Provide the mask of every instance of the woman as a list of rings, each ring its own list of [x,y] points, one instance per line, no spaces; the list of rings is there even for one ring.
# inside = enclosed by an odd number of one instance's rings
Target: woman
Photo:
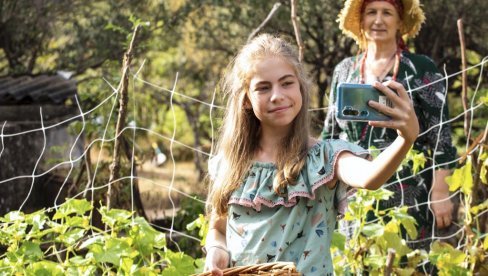
[[[412,149],[423,153],[427,159],[424,171],[414,174],[412,168],[404,166],[398,176],[392,178],[385,187],[396,194],[391,199],[380,203],[382,208],[405,205],[411,207],[408,212],[416,218],[418,229],[418,240],[407,243],[412,248],[422,248],[428,250],[433,234],[432,229],[435,224],[439,228],[449,227],[452,220],[453,205],[449,198],[449,190],[444,178],[449,175],[456,153],[456,149],[452,146],[449,125],[444,123],[448,120],[447,97],[443,79],[432,60],[425,56],[413,54],[408,51],[402,37],[413,37],[418,33],[425,18],[418,0],[347,0],[338,18],[341,31],[356,41],[361,49],[359,55],[345,59],[335,67],[329,101],[334,102],[337,85],[342,82],[371,84],[377,81],[395,80],[403,84],[406,89],[410,91],[421,132]],[[398,135],[393,129],[373,128],[366,122],[336,121],[334,107],[328,113],[322,135],[324,139],[338,137],[355,142],[365,148],[377,147],[384,150]],[[329,108],[335,106],[329,103]],[[427,202],[431,204],[421,204]]]

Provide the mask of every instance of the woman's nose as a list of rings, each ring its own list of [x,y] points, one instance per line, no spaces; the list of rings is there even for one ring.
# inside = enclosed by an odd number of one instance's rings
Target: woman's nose
[[[377,13],[377,14],[374,21],[375,24],[381,24],[383,22],[383,18],[381,14],[382,13]]]

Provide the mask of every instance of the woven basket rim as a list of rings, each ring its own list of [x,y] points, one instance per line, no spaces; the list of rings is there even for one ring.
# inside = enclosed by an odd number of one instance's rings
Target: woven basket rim
[[[272,263],[266,263],[241,266],[227,268],[223,270],[223,275],[227,276],[236,275],[287,275],[296,276],[301,275],[296,269],[294,262],[274,262]],[[212,276],[211,272],[203,272],[205,273],[195,274],[191,276]],[[254,274],[248,274],[252,272]]]

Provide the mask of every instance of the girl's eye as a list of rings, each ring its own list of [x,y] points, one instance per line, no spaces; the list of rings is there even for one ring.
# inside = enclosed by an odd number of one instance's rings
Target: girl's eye
[[[283,85],[285,87],[287,87],[295,83],[292,81],[286,81],[288,82],[284,82]]]
[[[269,90],[269,86],[259,86],[255,88],[255,91],[260,92],[265,92]]]

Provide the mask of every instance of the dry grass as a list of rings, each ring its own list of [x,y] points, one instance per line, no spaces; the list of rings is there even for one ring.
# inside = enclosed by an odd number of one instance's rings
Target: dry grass
[[[183,192],[191,196],[196,195],[201,199],[204,199],[205,191],[205,183],[199,183],[197,179],[197,172],[193,162],[178,162],[174,164],[169,160],[160,167],[159,167],[148,161],[138,168],[138,174],[140,178],[139,183],[139,188],[141,195],[142,202],[148,217],[151,221],[158,219],[162,219],[173,215],[179,208],[179,203],[184,196]]]

